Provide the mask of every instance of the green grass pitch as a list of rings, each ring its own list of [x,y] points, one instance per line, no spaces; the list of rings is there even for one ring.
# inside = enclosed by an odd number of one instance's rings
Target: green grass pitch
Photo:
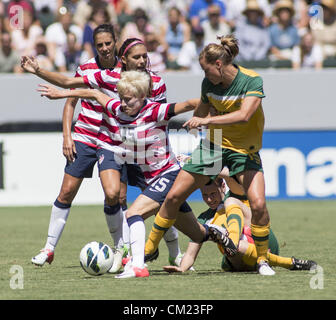
[[[79,252],[86,243],[96,240],[111,244],[111,239],[106,226],[104,214],[101,206],[73,206],[61,239],[55,252],[55,259],[51,266],[47,264],[41,268],[31,264],[30,260],[44,245],[46,239],[50,212],[50,207],[0,207],[1,222],[0,277],[0,300],[66,300],[71,299],[80,300],[84,299],[151,300],[186,300],[269,299],[294,300],[321,299],[334,300],[336,296],[335,255],[336,201],[269,201],[268,206],[271,217],[271,224],[280,244],[280,254],[284,256],[294,256],[317,261],[320,267],[319,274],[307,271],[295,272],[277,268],[275,277],[263,277],[255,273],[225,273],[220,270],[221,257],[215,244],[209,242],[204,245],[195,264],[196,272],[188,272],[184,274],[166,274],[161,267],[167,264],[168,254],[164,241],[160,242],[160,257],[149,265],[150,277],[145,279],[115,279],[113,275],[107,274],[97,277],[90,276],[83,271],[79,264]],[[23,273],[23,289],[15,288],[16,266],[20,266]],[[202,203],[195,202],[190,204],[197,214],[207,207]],[[186,248],[189,240],[180,233],[180,245],[183,252]],[[149,218],[146,223],[147,233],[150,230],[153,218]]]

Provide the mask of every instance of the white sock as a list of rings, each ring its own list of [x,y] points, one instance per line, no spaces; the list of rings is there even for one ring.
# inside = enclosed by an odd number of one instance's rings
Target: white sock
[[[132,254],[132,266],[137,267],[143,269],[144,267],[144,259],[145,241],[146,233],[145,229],[145,225],[143,219],[140,215],[136,215],[131,217],[127,219],[129,225],[130,231],[130,243]]]
[[[164,235],[164,239],[168,248],[169,254],[170,257],[175,258],[181,253],[178,241],[178,230],[173,226],[171,227],[170,227]]]
[[[126,213],[127,213],[127,209],[125,210],[123,210],[123,215],[122,232],[124,245],[129,251],[130,247],[130,229],[127,222]]]
[[[123,220],[123,216],[122,211],[119,204],[118,204],[114,206],[110,206],[105,204],[104,207],[105,216],[109,231],[111,235],[114,242],[114,246],[119,249],[123,247],[122,226]]]
[[[56,200],[52,208],[51,213],[48,231],[48,236],[47,241],[45,247],[45,249],[50,249],[48,250],[54,251],[57,244],[61,236],[67,220],[70,210],[70,206],[72,205],[63,204]]]

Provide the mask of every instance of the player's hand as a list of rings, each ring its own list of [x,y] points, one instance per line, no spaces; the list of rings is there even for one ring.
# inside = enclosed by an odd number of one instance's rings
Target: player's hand
[[[184,154],[179,154],[181,155],[177,155],[176,158],[179,162],[183,162],[183,163],[190,159],[192,157]]]
[[[48,84],[39,84],[37,91],[41,93],[41,96],[44,96],[52,100],[54,99],[58,99],[63,98],[63,97],[61,93],[62,91]]]
[[[30,73],[36,74],[39,70],[40,69],[39,65],[37,61],[34,57],[24,56],[22,56],[21,59],[21,68]]]
[[[75,144],[71,136],[67,137],[64,137],[63,142],[63,154],[67,160],[67,161],[72,162],[75,160],[76,149]]]
[[[163,266],[164,271],[171,273],[179,273],[184,271],[179,267],[175,266]]]
[[[204,125],[207,125],[209,120],[208,118],[193,117],[189,120],[187,121],[183,124],[183,127],[188,127],[190,129],[196,128],[200,127]]]

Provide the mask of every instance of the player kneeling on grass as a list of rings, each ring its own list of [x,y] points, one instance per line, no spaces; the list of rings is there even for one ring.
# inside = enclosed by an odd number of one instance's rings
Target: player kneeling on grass
[[[111,151],[111,156],[106,156],[103,161],[111,161],[116,171],[121,169],[123,163],[133,161],[139,165],[144,175],[148,186],[129,208],[127,214],[127,221],[130,227],[130,237],[132,260],[125,267],[123,272],[116,278],[148,277],[149,273],[144,264],[145,240],[145,227],[144,220],[150,216],[157,213],[181,168],[170,146],[167,127],[169,119],[178,114],[194,109],[199,103],[199,99],[188,100],[184,102],[171,104],[167,103],[162,104],[150,101],[146,99],[150,83],[150,79],[148,75],[142,72],[134,71],[129,71],[121,73],[121,80],[116,84],[120,99],[112,99],[100,91],[87,89],[69,90],[60,90],[48,85],[41,85],[38,91],[44,96],[53,99],[58,99],[70,97],[77,97],[95,99],[104,107],[103,122],[98,135],[98,147]],[[178,218],[175,223],[176,227],[194,241],[201,242],[208,238],[210,229],[198,223],[188,204],[184,202],[179,208]]]
[[[247,199],[241,186],[237,183],[235,179],[229,176],[227,168],[224,168],[220,176],[224,177],[225,181],[220,178],[209,184],[202,187],[201,190],[203,199],[210,208],[201,214],[197,220],[202,224],[214,224],[224,228],[228,231],[230,239],[238,240],[238,252],[233,252],[228,248],[224,248],[218,244],[218,246],[223,256],[221,267],[224,271],[256,271],[257,261],[257,256],[255,244],[251,236],[250,226],[251,222],[251,210]],[[271,266],[277,266],[292,270],[308,270],[316,268],[317,264],[313,261],[279,256],[279,248],[277,240],[273,232],[270,230],[269,249],[267,257]],[[181,262],[180,267],[166,266],[163,268],[168,272],[185,272],[193,265],[203,244],[193,242],[189,242],[188,248]],[[225,193],[226,189],[225,182],[231,190]]]

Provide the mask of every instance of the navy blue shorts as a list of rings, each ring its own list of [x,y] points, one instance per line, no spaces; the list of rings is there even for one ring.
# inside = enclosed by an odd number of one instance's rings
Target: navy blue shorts
[[[147,182],[146,184],[145,179],[140,167],[138,164],[130,164],[126,163],[127,173],[127,184],[131,186],[135,186],[141,188],[139,189],[144,190],[147,186]]]
[[[177,176],[180,170],[176,170],[167,173],[163,175],[159,178],[157,179],[150,185],[144,190],[142,194],[159,203],[162,205]],[[182,212],[188,212],[192,211],[192,210],[186,201],[181,205],[180,210]]]
[[[78,141],[74,141],[76,149],[75,160],[72,162],[67,161],[64,172],[76,178],[91,178],[93,174],[93,170],[94,166],[98,159],[97,154],[97,149],[89,146],[83,143]]]
[[[98,166],[99,172],[110,169],[116,170],[120,172],[120,180],[125,183],[127,182],[127,169],[125,164],[120,163],[115,160],[114,152],[104,149],[101,148],[97,150],[98,164]]]

